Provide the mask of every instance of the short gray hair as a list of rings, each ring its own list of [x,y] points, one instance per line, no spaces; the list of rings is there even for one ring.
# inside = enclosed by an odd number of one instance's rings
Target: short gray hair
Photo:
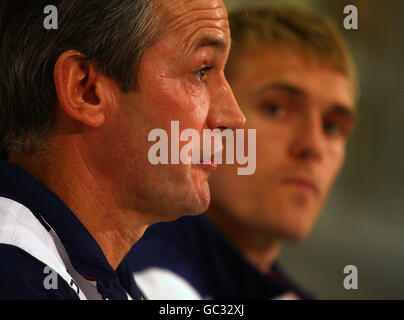
[[[96,63],[98,69],[116,81],[122,91],[129,92],[138,88],[137,78],[141,59],[144,53],[157,39],[160,31],[155,1],[148,0],[55,0],[51,3],[58,8],[58,30],[48,30],[44,28],[44,8],[49,4],[49,0],[1,0],[0,9],[0,153],[7,154],[11,152],[21,153],[35,151],[52,130],[56,113],[56,93],[53,75],[54,66],[59,56],[67,50],[76,50],[84,54],[86,60]]]

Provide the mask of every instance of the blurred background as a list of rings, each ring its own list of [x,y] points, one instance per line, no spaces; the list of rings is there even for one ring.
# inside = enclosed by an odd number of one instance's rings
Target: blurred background
[[[256,4],[295,5],[326,14],[338,23],[342,32],[351,46],[357,67],[361,84],[361,96],[358,108],[359,112],[359,125],[348,146],[345,168],[333,190],[323,214],[310,237],[301,244],[290,244],[283,250],[280,259],[286,269],[301,285],[309,290],[320,299],[404,299],[404,44],[404,0],[398,0],[252,0],[224,0],[229,10],[240,7],[247,8]],[[359,24],[357,30],[344,30],[343,23],[345,16],[343,10],[346,5],[354,5],[358,8]],[[358,270],[358,290],[346,290],[343,285],[343,280],[347,275],[342,272],[346,265],[355,265]]]

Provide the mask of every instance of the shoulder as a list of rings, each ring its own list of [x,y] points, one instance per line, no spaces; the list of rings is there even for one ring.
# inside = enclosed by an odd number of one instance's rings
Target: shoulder
[[[202,243],[196,231],[198,227],[198,217],[185,217],[173,222],[165,223],[160,223],[150,228],[147,231],[144,237],[135,244],[129,255],[129,261],[135,277],[135,280],[148,299],[187,299],[189,300],[200,299],[204,291],[201,279],[201,274],[199,270],[202,251],[197,249]]]
[[[44,264],[17,247],[5,244],[0,244],[0,261],[3,261],[0,265],[0,300],[77,300],[78,297],[65,281],[57,274]]]

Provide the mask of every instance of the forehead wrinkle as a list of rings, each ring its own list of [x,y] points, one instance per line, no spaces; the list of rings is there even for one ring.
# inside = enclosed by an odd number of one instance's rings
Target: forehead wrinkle
[[[194,9],[196,10],[191,10],[183,14],[177,16],[171,20],[167,24],[167,30],[178,31],[189,26],[198,21],[216,21],[222,23],[226,24],[223,26],[224,29],[229,27],[229,21],[228,23],[227,13],[225,9],[221,10],[226,14],[217,14],[217,9]],[[196,12],[200,12],[200,14],[196,14]]]
[[[212,0],[165,0],[163,3],[167,9],[171,10],[171,12],[178,11],[182,13],[186,11],[193,10],[198,6],[204,5],[206,8],[206,5],[210,2],[212,2]],[[211,3],[210,9],[225,8],[224,3],[220,0],[213,0],[213,7]]]
[[[164,1],[165,11],[163,12],[165,28],[164,33],[172,39],[171,43],[182,48],[177,51],[181,55],[190,51],[197,42],[198,38],[194,39],[196,34],[201,33],[201,39],[205,36],[212,39],[217,38],[220,42],[224,42],[224,48],[229,50],[230,46],[230,31],[227,11],[222,1],[190,0],[184,0],[180,1]],[[206,32],[201,31],[201,29],[206,29]]]
[[[230,39],[226,41],[226,36],[222,33],[226,32],[222,28],[215,26],[204,26],[199,27],[193,32],[188,36],[186,37],[185,41],[186,45],[185,50],[187,53],[195,50],[197,45],[199,41],[205,38],[214,41],[216,38],[218,42],[224,43],[222,48],[207,45],[207,47],[211,47],[218,51],[222,51],[228,49],[230,45],[229,43]],[[216,31],[213,35],[212,28],[220,31],[219,35]],[[200,31],[205,29],[205,31]]]
[[[186,17],[180,17],[172,21],[172,28],[167,28],[167,31],[174,34],[183,35],[185,32],[185,37],[183,43],[185,52],[189,52],[193,49],[192,47],[196,42],[193,38],[200,33],[202,34],[201,30],[206,29],[205,35],[209,37],[216,38],[225,44],[224,46],[226,49],[230,47],[230,33],[229,25],[229,21],[221,16],[220,16],[207,13],[202,15],[186,15]],[[179,20],[177,19],[182,19],[180,24],[173,23]],[[191,30],[190,26],[196,25],[196,29]],[[217,30],[215,34],[213,34],[212,29],[216,29]],[[187,35],[187,31],[191,31],[191,33]],[[226,39],[226,34],[229,35],[228,39]],[[199,10],[202,11],[208,11],[206,10]],[[220,34],[217,32],[219,30]]]

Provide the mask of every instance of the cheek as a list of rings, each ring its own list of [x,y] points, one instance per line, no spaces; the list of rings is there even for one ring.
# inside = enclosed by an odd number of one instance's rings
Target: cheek
[[[176,120],[180,121],[180,126],[181,130],[189,128],[202,129],[209,110],[210,98],[207,92],[204,88],[198,87],[189,83],[189,81],[171,80],[166,80],[163,85],[164,90],[159,97],[161,108],[159,111],[160,117],[171,120]]]
[[[331,188],[340,172],[344,164],[345,158],[345,144],[335,143],[329,147],[324,160],[323,172],[324,184],[327,189],[327,193]]]
[[[269,123],[264,125],[256,126],[257,130],[257,172],[261,168],[270,168],[277,167],[283,164],[280,162],[284,161],[287,151],[288,139],[288,135],[284,128],[276,126],[271,126]]]

